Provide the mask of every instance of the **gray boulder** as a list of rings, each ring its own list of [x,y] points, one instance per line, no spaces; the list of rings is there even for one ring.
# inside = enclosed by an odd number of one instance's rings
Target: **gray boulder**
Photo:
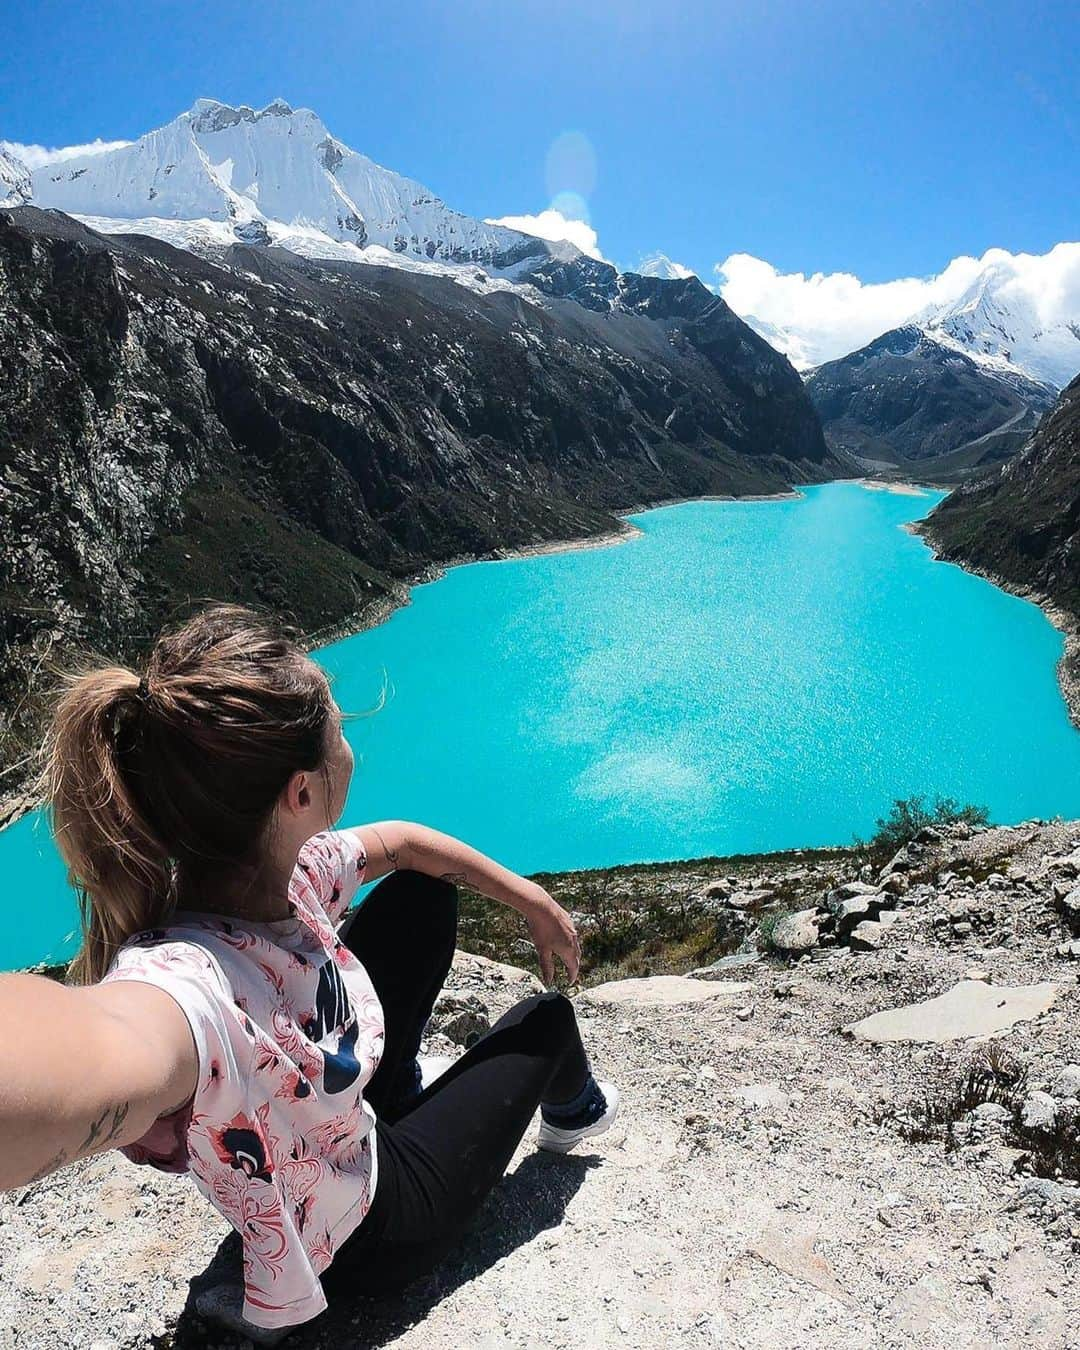
[[[1063,1068],[1055,1081],[1054,1092],[1057,1097],[1065,1099],[1075,1099],[1080,1098],[1080,1064],[1069,1064]]]
[[[867,920],[856,925],[849,935],[848,943],[853,951],[875,951],[880,949],[884,942],[888,931],[888,925],[879,922]]]
[[[428,1028],[429,1032],[438,1032],[460,1046],[468,1046],[490,1029],[490,1018],[484,1002],[475,994],[443,993],[436,1002]]]
[[[734,953],[720,958],[709,966],[698,968],[689,972],[689,978],[705,980],[718,980],[725,979],[730,971],[746,968],[758,964],[761,960],[761,953],[754,951],[747,951]]]
[[[1025,1098],[1021,1107],[1021,1122],[1024,1127],[1034,1130],[1048,1131],[1053,1129],[1057,1115],[1057,1105],[1053,1097],[1043,1091],[1032,1091]]]
[[[839,885],[829,892],[826,903],[830,905],[861,896],[872,896],[880,894],[880,887],[874,885],[867,882],[855,881],[849,881]]]
[[[884,910],[892,907],[894,900],[880,891],[870,891],[846,898],[837,898],[837,892],[831,893],[826,903],[829,911],[835,919],[837,936],[842,940],[850,934],[854,928],[865,920],[875,920]]]
[[[786,953],[801,953],[809,951],[818,944],[822,919],[818,909],[807,909],[780,917],[773,928],[771,936],[771,944],[776,950]]]
[[[1058,899],[1059,908],[1072,933],[1080,937],[1080,885],[1075,885]]]

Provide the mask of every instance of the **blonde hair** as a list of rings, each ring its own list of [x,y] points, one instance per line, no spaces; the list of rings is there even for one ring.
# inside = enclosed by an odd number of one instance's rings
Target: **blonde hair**
[[[332,702],[325,676],[292,637],[255,612],[238,606],[216,605],[157,638],[143,676],[117,664],[89,669],[71,679],[57,702],[46,743],[45,787],[56,841],[79,899],[84,939],[70,977],[85,984],[102,978],[119,947],[136,932],[165,925],[176,907],[178,894],[202,886],[205,893],[241,871],[255,869],[279,795],[294,772],[325,766]]]

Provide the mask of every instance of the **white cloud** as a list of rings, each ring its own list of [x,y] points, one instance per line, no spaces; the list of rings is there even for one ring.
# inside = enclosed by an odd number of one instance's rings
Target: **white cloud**
[[[124,140],[106,141],[99,138],[86,144],[55,148],[50,148],[35,144],[24,144],[5,140],[0,142],[0,148],[17,158],[32,171],[52,163],[57,163],[87,155],[96,155],[127,146],[132,142]]]
[[[548,208],[537,214],[510,215],[499,218],[488,218],[485,223],[507,227],[551,241],[569,241],[583,253],[598,260],[606,261],[599,249],[597,232],[585,221],[566,217],[558,210]]]
[[[1080,243],[1060,243],[1044,255],[1012,254],[1002,249],[990,249],[979,259],[963,255],[952,260],[939,274],[924,278],[904,278],[882,283],[865,283],[852,273],[782,273],[767,262],[747,254],[733,254],[715,267],[720,293],[736,313],[749,320],[800,369],[842,356],[889,330],[920,317],[925,311],[955,304],[981,276],[993,273],[995,290],[1025,308],[1031,308],[1044,326],[1080,320]]]

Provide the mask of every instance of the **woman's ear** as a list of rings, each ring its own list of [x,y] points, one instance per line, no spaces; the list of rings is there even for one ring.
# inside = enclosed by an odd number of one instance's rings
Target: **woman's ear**
[[[291,775],[282,794],[282,804],[285,810],[295,815],[301,814],[310,808],[312,804],[312,785],[311,776],[307,771],[299,770]]]

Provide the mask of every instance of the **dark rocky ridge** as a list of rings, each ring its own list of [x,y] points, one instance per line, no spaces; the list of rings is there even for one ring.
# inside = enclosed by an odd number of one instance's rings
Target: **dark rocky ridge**
[[[1065,389],[1053,409],[1045,415],[1023,452],[992,474],[961,487],[942,502],[920,528],[941,556],[985,573],[1008,588],[1048,602],[1051,615],[1067,632],[1068,642],[1061,671],[1062,685],[1074,719],[1080,726],[1080,376]]]
[[[1080,376],[1064,390],[1055,406],[1044,418],[1022,454],[995,473],[960,488],[941,503],[925,523],[924,532],[945,557],[972,564],[1003,579],[1007,584],[1040,592],[1080,620]]]
[[[61,214],[27,207],[0,213],[0,521],[3,525],[1,697],[9,718],[2,758],[10,765],[31,727],[42,658],[85,642],[121,656],[134,654],[164,618],[190,597],[218,596],[261,602],[292,615],[307,632],[352,620],[368,607],[400,597],[400,581],[432,562],[612,530],[615,509],[681,496],[762,493],[837,475],[812,408],[793,368],[699,283],[594,275],[604,303],[593,310],[555,293],[582,285],[582,277],[550,278],[543,306],[510,292],[477,293],[449,279],[360,265],[313,262],[273,249],[237,246],[211,261],[140,236],[100,236]]]
[[[997,374],[971,358],[932,339],[915,326],[890,331],[854,353],[816,368],[807,378],[807,389],[821,418],[827,442],[834,453],[852,458],[865,470],[914,474],[940,482],[957,481],[1018,453],[1036,426],[1040,415],[1053,403],[1056,391],[1017,374]]]

